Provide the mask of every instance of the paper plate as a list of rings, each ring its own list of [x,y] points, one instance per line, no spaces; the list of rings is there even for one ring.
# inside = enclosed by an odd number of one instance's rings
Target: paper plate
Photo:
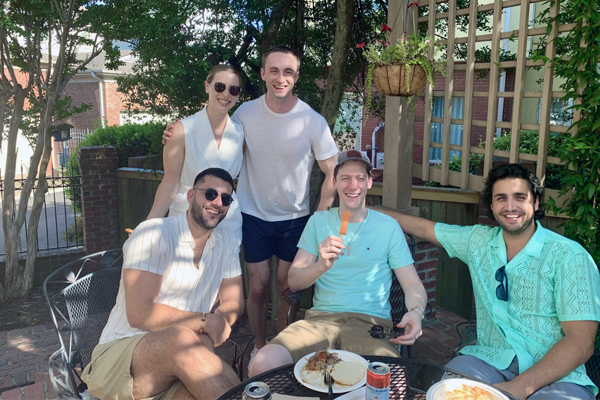
[[[348,362],[351,361],[358,362],[365,366],[365,374],[362,380],[355,384],[356,385],[339,387],[334,382],[333,389],[333,393],[345,393],[357,389],[366,384],[366,370],[368,366],[368,361],[356,354],[351,352],[340,350],[327,350],[331,353],[335,353],[341,360]],[[300,359],[296,364],[294,370],[294,374],[299,383],[308,388],[315,391],[326,393],[329,391],[327,387],[323,382],[323,386],[319,386],[308,383],[303,380],[301,374],[301,369],[316,352],[313,352]]]
[[[445,400],[446,398],[445,394],[454,390],[465,384],[470,386],[482,388],[491,394],[493,400],[509,400],[508,397],[503,394],[497,389],[490,385],[466,379],[461,379],[457,378],[455,379],[446,379],[436,383],[427,391],[426,400]]]

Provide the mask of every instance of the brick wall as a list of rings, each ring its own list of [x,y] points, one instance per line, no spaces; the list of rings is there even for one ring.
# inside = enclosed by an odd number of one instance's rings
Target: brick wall
[[[82,205],[82,213],[84,224],[84,241],[87,253],[92,253],[120,247],[118,231],[119,227],[118,220],[117,182],[116,171],[118,164],[118,159],[114,147],[92,146],[94,147],[81,147],[78,154],[81,177]]]
[[[427,293],[428,299],[428,303],[431,307],[432,311],[427,318],[434,318],[436,313],[435,310],[436,303],[437,271],[437,261],[438,249],[436,245],[428,242],[419,242],[416,247],[415,256],[415,266]]]
[[[78,82],[72,81],[66,86],[65,93],[72,97],[72,106],[80,106],[83,104],[88,104],[92,107],[87,111],[83,113],[74,115],[65,121],[79,129],[92,129],[99,124],[101,114],[100,105],[99,85],[98,82]]]

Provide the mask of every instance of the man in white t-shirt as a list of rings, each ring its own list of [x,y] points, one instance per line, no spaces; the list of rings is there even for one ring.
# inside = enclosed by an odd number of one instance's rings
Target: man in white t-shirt
[[[336,163],[338,150],[325,119],[307,104],[293,95],[293,88],[299,76],[300,59],[294,51],[284,46],[277,46],[266,51],[262,56],[261,76],[266,85],[267,93],[258,99],[242,104],[234,114],[233,119],[241,122],[244,127],[246,148],[237,188],[243,220],[242,224],[244,255],[249,274],[249,292],[247,305],[250,324],[256,333],[254,354],[265,345],[265,332],[267,316],[267,298],[271,279],[270,259],[274,254],[277,258],[277,284],[279,299],[277,310],[278,330],[286,328],[287,306],[283,294],[288,287],[288,271],[297,251],[297,244],[309,217],[309,184],[311,171],[315,160],[326,176],[322,186],[318,211],[330,209],[335,195],[333,184],[333,170]]]
[[[124,246],[123,272],[116,303],[90,362],[83,371],[82,378],[91,394],[101,399],[180,398],[215,399],[240,382],[235,373],[214,351],[214,347],[220,345],[229,337],[231,326],[243,312],[243,292],[237,242],[230,230],[216,226],[226,217],[232,200],[233,180],[227,171],[219,168],[209,168],[199,174],[187,195],[190,206],[187,213],[169,218],[147,220],[136,228]],[[218,300],[219,305],[211,314],[211,309]]]

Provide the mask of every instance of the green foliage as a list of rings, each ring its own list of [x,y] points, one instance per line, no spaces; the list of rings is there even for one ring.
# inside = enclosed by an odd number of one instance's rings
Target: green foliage
[[[84,221],[82,217],[77,217],[75,222],[68,228],[63,232],[62,239],[67,242],[72,244],[75,243],[83,243],[83,235]]]
[[[405,65],[407,70],[406,76],[407,84],[407,90],[410,91],[410,82],[411,78],[410,71],[411,66],[419,65],[424,69],[427,79],[432,87],[434,86],[434,74],[436,71],[445,76],[445,63],[440,54],[442,49],[442,45],[436,45],[433,38],[416,34],[406,36],[398,40],[397,44],[390,44],[387,40],[388,33],[392,31],[387,25],[383,24],[382,33],[384,36],[383,40],[377,39],[375,44],[367,46],[364,52],[365,57],[369,63],[365,87],[367,92],[365,103],[365,113],[368,113],[370,108],[372,95],[371,87],[373,75],[373,70],[376,66],[399,65]],[[363,47],[364,43],[360,43],[358,47]],[[416,104],[413,100],[412,104]]]
[[[118,78],[120,89],[125,95],[132,110],[138,105],[156,115],[187,116],[195,113],[208,98],[202,86],[208,70],[215,64],[228,63],[240,70],[243,81],[243,90],[238,103],[259,97],[265,90],[260,74],[261,66],[259,56],[265,35],[273,29],[277,32],[275,45],[286,45],[298,51],[303,56],[300,76],[293,93],[317,110],[321,107],[324,91],[323,85],[319,85],[327,76],[333,45],[337,5],[336,0],[324,0],[307,5],[305,1],[263,0],[243,0],[239,1],[217,0],[212,1],[200,0],[146,0],[135,5],[138,19],[128,27],[120,38],[130,43],[137,58],[131,75]],[[386,19],[386,10],[379,0],[360,0],[350,27],[355,42],[364,40],[363,32],[381,24]],[[346,74],[343,78],[345,87],[351,87],[364,70],[365,64],[360,52],[350,52]],[[279,24],[272,25],[276,16],[275,11],[281,9],[284,15]]]
[[[527,154],[538,154],[539,138],[539,132],[530,130],[521,130],[519,138],[519,152]],[[565,175],[567,170],[566,166],[560,165],[548,164],[546,170],[546,179],[544,183],[545,187],[551,189],[561,189],[561,181]],[[568,134],[552,133],[549,134],[547,156],[558,157],[560,154],[560,150],[570,137]],[[504,132],[501,136],[494,139],[494,150],[510,151],[512,136],[510,132]],[[471,153],[469,160],[469,173],[476,175],[484,159],[484,154]],[[462,169],[462,157],[455,155],[449,163],[449,170],[460,172]],[[485,142],[481,142],[478,147],[485,148]],[[432,182],[426,186],[435,186]],[[534,162],[534,170],[538,164]],[[435,166],[441,168],[441,163]]]
[[[597,33],[600,22],[600,5],[594,0],[572,0],[560,3],[560,11],[555,19],[549,18],[549,10],[543,13],[539,18],[548,22],[555,21],[559,24],[572,23],[576,25],[564,35],[560,35],[554,40],[559,56],[552,60],[546,57],[543,47],[536,50],[533,55],[532,60],[542,60],[549,66],[554,67],[556,76],[565,80],[561,87],[566,93],[564,101],[574,100],[570,111],[581,113],[570,128],[574,135],[566,137],[558,150],[558,155],[569,167],[562,176],[560,195],[571,195],[560,205],[557,199],[550,199],[549,210],[557,214],[564,213],[570,217],[564,223],[565,235],[583,245],[592,256],[596,263],[600,263],[600,76],[598,65],[600,58],[600,37]],[[548,24],[548,34],[553,27]],[[547,43],[545,38],[542,43]]]
[[[164,129],[164,124],[150,123],[144,124],[127,124],[120,126],[112,126],[95,130],[92,134],[88,135],[85,139],[79,146],[114,146],[118,157],[118,168],[127,167],[129,157],[156,155],[162,160],[162,153],[163,149],[162,140],[162,133]],[[79,175],[78,152],[77,150],[70,155],[67,165],[67,175],[72,176]],[[73,190],[71,186],[66,189],[67,195],[71,201],[76,212],[81,212],[81,200],[79,191]]]

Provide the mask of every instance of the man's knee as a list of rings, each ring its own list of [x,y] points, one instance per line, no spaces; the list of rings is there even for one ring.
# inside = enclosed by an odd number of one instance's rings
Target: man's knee
[[[161,331],[161,336],[159,345],[164,348],[169,349],[169,353],[176,357],[186,357],[198,351],[208,351],[212,352],[212,341],[205,335],[199,335],[191,329],[184,326],[174,326]]]
[[[280,345],[274,344],[269,344],[264,347],[255,355],[249,371],[249,377],[252,377],[267,371],[290,363],[293,361],[291,355],[287,349]]]

